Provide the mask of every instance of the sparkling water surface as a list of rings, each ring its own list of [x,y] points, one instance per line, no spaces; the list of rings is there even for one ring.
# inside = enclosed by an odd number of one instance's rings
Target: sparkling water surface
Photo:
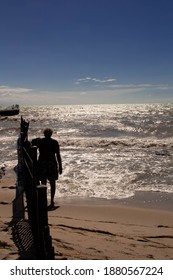
[[[5,165],[8,172],[17,164],[17,157],[16,144],[20,128],[20,118],[22,114],[24,119],[30,122],[29,133],[29,141],[36,137],[43,137],[42,131],[46,126],[54,129],[53,138],[59,141],[63,165],[63,173],[60,177],[57,183],[57,196],[66,198],[71,197],[119,199],[133,196],[136,190],[147,191],[153,191],[173,193],[173,138],[172,134],[173,120],[173,104],[144,104],[142,105],[87,105],[65,106],[38,106],[22,107],[19,115],[17,116],[0,119],[0,151],[1,155],[0,162],[0,166]]]

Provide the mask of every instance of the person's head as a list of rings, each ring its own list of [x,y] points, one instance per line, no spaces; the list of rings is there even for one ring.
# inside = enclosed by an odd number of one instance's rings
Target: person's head
[[[44,134],[45,138],[51,138],[52,134],[53,134],[53,130],[49,128],[45,128],[47,129],[44,129]]]

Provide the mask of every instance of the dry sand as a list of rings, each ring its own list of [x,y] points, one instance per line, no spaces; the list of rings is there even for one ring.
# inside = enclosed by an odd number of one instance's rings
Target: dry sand
[[[49,224],[55,250],[55,259],[82,260],[93,259],[100,260],[139,259],[151,259],[160,260],[173,259],[173,206],[171,210],[172,201],[166,197],[166,202],[160,194],[146,194],[150,197],[155,198],[155,202],[159,201],[159,207],[164,209],[149,209],[146,207],[159,208],[156,202],[155,207],[152,198],[149,204],[141,202],[146,202],[145,195],[140,193],[135,201],[133,199],[121,201],[121,204],[114,201],[107,203],[103,200],[96,200],[86,201],[82,200],[70,201],[59,201],[59,208],[53,211],[49,211]],[[15,197],[15,179],[7,178],[4,176],[0,181],[0,260],[5,259],[9,260],[16,259],[34,259],[33,252],[33,248],[31,248],[32,239],[28,233],[27,223],[21,219],[20,227],[24,227],[22,232],[25,243],[19,245],[19,237],[15,237],[13,214],[13,200]]]
[[[11,224],[12,218],[12,202],[15,196],[15,179],[0,179],[0,259],[17,259],[19,254],[18,250],[13,241],[12,236]]]

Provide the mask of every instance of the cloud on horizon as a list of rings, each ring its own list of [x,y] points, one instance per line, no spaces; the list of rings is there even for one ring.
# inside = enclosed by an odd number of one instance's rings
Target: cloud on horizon
[[[31,96],[33,90],[29,88],[16,87],[12,87],[6,86],[2,85],[4,86],[0,86],[0,102],[5,104],[14,103],[21,103],[18,101],[22,101],[24,97],[29,96],[27,97],[31,99],[32,94]]]
[[[119,90],[119,94],[123,90],[127,92],[129,92],[132,90],[136,91],[134,92],[145,90],[162,90],[164,91],[173,89],[173,88],[172,84],[171,86],[167,84],[153,84],[149,83],[137,84],[122,84],[114,83],[118,80],[114,78],[103,79],[99,79],[90,77],[85,77],[87,78],[81,78],[76,81],[75,84],[81,87],[82,86],[83,86],[83,90],[84,92],[86,88],[90,88],[90,90],[94,89],[95,88],[100,89],[100,91],[110,90],[115,91]],[[94,85],[93,83],[94,81]]]
[[[8,86],[0,86],[0,96],[6,96],[11,95],[17,93],[23,93],[30,92],[33,90],[28,88],[23,88],[17,87],[13,88]]]
[[[146,89],[150,88],[151,89],[155,89],[166,90],[173,89],[173,86],[171,86],[163,84],[115,84],[107,86],[110,88],[119,89]]]
[[[149,84],[107,84],[101,88],[97,89],[95,87],[88,89],[85,88],[76,90],[64,90],[59,91],[57,90],[51,91],[37,90],[29,88],[2,86],[0,86],[0,105],[13,104],[15,103],[21,105],[50,105],[54,104],[61,105],[90,104],[103,103],[119,103],[154,102],[165,102],[167,97],[168,102],[173,102],[172,91],[173,87],[165,84]],[[110,79],[107,79],[108,83],[111,82]],[[87,80],[90,80],[89,76]]]

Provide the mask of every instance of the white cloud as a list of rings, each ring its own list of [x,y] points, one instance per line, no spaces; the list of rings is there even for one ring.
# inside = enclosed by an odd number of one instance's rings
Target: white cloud
[[[104,83],[108,83],[116,81],[116,79],[114,78],[109,78],[105,79],[107,78],[103,79],[98,79],[94,77],[84,77],[86,78],[82,78],[76,79],[78,80],[74,83],[76,84],[80,84],[82,82],[92,81],[90,82],[94,81],[92,82]]]
[[[30,93],[32,93],[33,90],[28,88],[16,87],[3,86],[5,85],[1,86],[0,87],[0,100],[1,104],[14,103],[21,103],[25,98],[32,99],[31,94],[27,94]]]
[[[113,85],[109,85],[109,87],[114,88],[142,88],[140,87],[145,88],[143,87],[147,88],[145,87],[151,87],[151,85],[149,84],[115,84]]]
[[[113,84],[108,86],[109,88],[118,89],[150,89],[148,88],[154,89],[165,90],[172,89],[172,86],[171,86],[160,84],[156,85],[158,84]]]
[[[32,89],[24,88],[22,88],[18,87],[14,88],[7,86],[0,86],[0,96],[6,96],[10,95],[10,96],[14,94],[30,92],[32,91]]]

